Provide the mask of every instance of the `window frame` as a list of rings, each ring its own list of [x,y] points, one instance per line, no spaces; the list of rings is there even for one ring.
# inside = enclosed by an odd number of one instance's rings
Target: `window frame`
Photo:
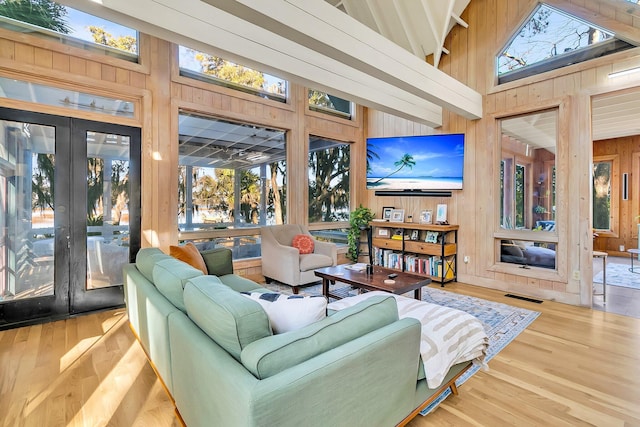
[[[611,193],[609,217],[610,217],[610,227],[608,230],[604,229],[597,229],[592,227],[599,236],[611,238],[618,238],[620,229],[619,225],[620,221],[620,202],[621,196],[620,181],[621,177],[620,168],[620,162],[619,155],[615,154],[613,155],[593,156],[593,166],[597,163],[611,162]],[[593,207],[592,209],[591,216],[593,222]],[[594,201],[592,196],[591,204],[593,205]],[[593,185],[593,174],[592,176],[592,187]],[[591,193],[593,196],[593,188]]]

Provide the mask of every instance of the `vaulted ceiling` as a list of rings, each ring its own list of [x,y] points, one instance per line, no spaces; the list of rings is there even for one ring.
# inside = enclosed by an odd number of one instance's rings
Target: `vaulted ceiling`
[[[436,67],[439,63],[441,56],[448,53],[444,46],[444,42],[448,34],[455,25],[468,26],[460,17],[470,0],[366,0],[324,0],[350,16],[421,59],[433,55],[433,62]]]

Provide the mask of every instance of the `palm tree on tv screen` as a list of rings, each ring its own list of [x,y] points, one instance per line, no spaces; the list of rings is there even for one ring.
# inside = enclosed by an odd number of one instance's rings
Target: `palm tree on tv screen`
[[[389,177],[395,174],[401,170],[405,167],[411,169],[417,163],[413,159],[412,155],[405,153],[400,160],[394,162],[394,166],[398,167],[398,169],[383,177],[375,181],[376,184]]]

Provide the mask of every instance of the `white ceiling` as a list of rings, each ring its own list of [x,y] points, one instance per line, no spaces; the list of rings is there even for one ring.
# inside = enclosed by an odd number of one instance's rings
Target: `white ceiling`
[[[635,90],[605,95],[593,98],[592,103],[592,140],[600,140],[635,135],[640,135],[640,90]]]
[[[468,26],[460,17],[470,0],[333,0],[324,0],[346,13],[350,16],[421,59],[433,54],[434,64],[438,65],[442,54],[447,52],[443,45],[448,34],[456,24]]]

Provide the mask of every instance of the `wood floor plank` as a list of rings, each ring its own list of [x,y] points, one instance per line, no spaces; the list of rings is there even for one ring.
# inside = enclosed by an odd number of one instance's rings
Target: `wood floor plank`
[[[640,319],[546,301],[541,305],[505,297],[502,292],[456,283],[447,284],[447,290],[542,312],[540,316],[522,333],[490,362],[488,371],[479,371],[459,388],[460,396],[451,396],[427,417],[417,416],[409,425],[414,427],[439,426],[496,426],[500,425],[535,426],[545,425],[564,426],[600,425],[607,426],[640,426]],[[143,426],[176,427],[180,425],[174,414],[174,408],[129,328],[125,312],[121,309],[78,317],[64,321],[0,332],[0,427],[112,426],[116,427]]]

